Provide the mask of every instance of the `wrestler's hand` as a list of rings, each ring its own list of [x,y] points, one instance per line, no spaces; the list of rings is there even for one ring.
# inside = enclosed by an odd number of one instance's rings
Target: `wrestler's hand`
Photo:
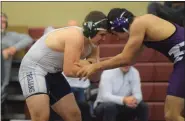
[[[77,73],[77,75],[80,79],[84,77],[85,77],[84,80],[88,79],[90,75],[91,75],[100,69],[99,65],[97,64],[88,64],[90,65],[86,65],[81,68]]]
[[[79,65],[84,66],[85,65],[89,65],[90,64],[89,61],[85,60],[80,60],[79,63]]]

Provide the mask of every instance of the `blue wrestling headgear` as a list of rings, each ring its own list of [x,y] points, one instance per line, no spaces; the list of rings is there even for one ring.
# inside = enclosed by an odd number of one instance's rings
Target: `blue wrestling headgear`
[[[115,8],[111,10],[108,15],[109,25],[109,29],[110,31],[123,32],[128,32],[129,28],[129,26],[133,20],[134,15],[130,12],[125,9]]]
[[[108,20],[106,19],[102,19],[102,20],[95,22],[91,21],[85,22],[83,24],[84,33],[83,31],[85,37],[89,38],[90,39],[94,37],[95,35],[96,37],[96,33],[97,34],[99,30],[107,30],[108,27],[106,26],[108,22]]]
[[[119,18],[117,18],[113,21],[109,21],[110,23],[110,29],[118,32],[122,32],[124,30],[126,32],[128,32],[129,27],[129,23],[128,18],[123,17],[123,16],[125,12],[123,12]]]

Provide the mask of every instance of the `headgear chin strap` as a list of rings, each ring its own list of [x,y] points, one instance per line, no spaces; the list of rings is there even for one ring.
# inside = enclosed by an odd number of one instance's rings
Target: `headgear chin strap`
[[[110,29],[116,31],[117,32],[121,32],[126,31],[124,32],[130,33],[128,31],[129,27],[129,23],[128,18],[123,17],[123,16],[125,13],[124,11],[120,16],[120,17],[115,19],[114,21],[110,21],[110,27],[111,25]]]
[[[95,22],[91,21],[85,22],[83,23],[83,27],[84,31],[83,32],[85,37],[89,38],[90,39],[94,37],[95,35],[96,37],[96,33],[97,34],[99,30],[107,30],[101,26],[100,23],[104,21],[107,21],[107,19],[102,19],[102,20]]]

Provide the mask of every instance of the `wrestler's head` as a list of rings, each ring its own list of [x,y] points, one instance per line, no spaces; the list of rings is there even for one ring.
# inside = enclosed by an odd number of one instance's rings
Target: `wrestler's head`
[[[90,39],[94,46],[95,46],[99,45],[102,40],[104,41],[105,39],[105,37],[107,33],[108,26],[108,22],[105,14],[99,11],[93,11],[89,13],[85,18],[84,23],[83,21],[84,36]]]
[[[130,25],[133,21],[135,16],[129,11],[123,8],[114,8],[112,9],[111,9],[107,16],[109,25],[109,31],[113,34],[117,35],[119,38],[120,39],[127,39],[129,36],[129,29]]]

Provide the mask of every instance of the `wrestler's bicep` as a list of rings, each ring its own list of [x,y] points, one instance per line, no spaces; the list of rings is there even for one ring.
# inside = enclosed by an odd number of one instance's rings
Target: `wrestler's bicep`
[[[68,41],[67,40],[65,44],[64,55],[63,70],[65,74],[68,74],[72,72],[74,65],[74,63],[79,61],[80,59],[81,54],[84,43],[83,42],[83,38],[79,37],[77,37],[75,38]]]
[[[143,46],[143,42],[145,35],[145,30],[146,32],[145,26],[141,26],[140,23],[136,22],[132,24],[134,25],[130,28],[130,33],[128,42],[126,44],[124,49],[122,53],[123,53],[124,59],[126,59],[130,62],[134,60],[142,50]]]

